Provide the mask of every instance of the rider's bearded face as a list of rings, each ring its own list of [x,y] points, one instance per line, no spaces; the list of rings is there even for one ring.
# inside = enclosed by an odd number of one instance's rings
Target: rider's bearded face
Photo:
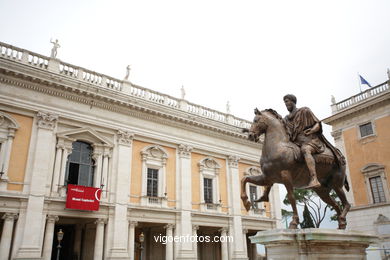
[[[286,98],[284,99],[285,105],[286,107],[289,112],[293,111],[296,106],[294,102],[288,98]]]

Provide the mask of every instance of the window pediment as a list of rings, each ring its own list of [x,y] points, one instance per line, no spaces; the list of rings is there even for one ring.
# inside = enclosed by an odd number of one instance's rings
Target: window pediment
[[[15,130],[19,128],[19,125],[15,119],[14,119],[10,116],[5,113],[1,112],[0,113],[0,129],[3,129],[7,131],[7,132],[10,130]]]
[[[364,175],[370,175],[372,173],[376,173],[384,170],[385,166],[380,164],[374,163],[370,164],[369,164],[362,168],[361,171]]]
[[[151,145],[146,147],[141,150],[141,153],[144,159],[145,159],[164,160],[168,158],[168,154],[166,150],[163,148],[157,145]]]
[[[204,169],[212,170],[216,170],[221,168],[221,165],[214,159],[210,157],[206,157],[208,158],[205,158],[199,162],[199,166]]]
[[[111,147],[113,146],[113,144],[100,134],[94,130],[90,128],[79,128],[77,129],[69,130],[57,133],[57,137],[62,137],[67,139],[71,139],[75,140],[75,139],[93,144],[100,144],[105,145]]]

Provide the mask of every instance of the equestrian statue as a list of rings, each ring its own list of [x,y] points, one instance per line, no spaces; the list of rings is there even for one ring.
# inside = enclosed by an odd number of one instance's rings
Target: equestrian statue
[[[294,95],[288,94],[283,99],[289,114],[283,119],[273,108],[260,111],[256,108],[253,122],[250,129],[243,129],[243,133],[247,131],[249,140],[258,142],[261,135],[265,133],[260,162],[262,174],[244,177],[241,181],[241,198],[246,209],[249,210],[252,204],[248,199],[245,188],[247,183],[264,186],[264,194],[253,202],[267,202],[269,193],[273,184],[278,182],[286,187],[288,199],[293,209],[292,220],[289,225],[289,229],[296,229],[299,223],[296,201],[293,194],[293,188],[301,188],[312,189],[326,203],[336,211],[338,218],[338,229],[346,229],[346,216],[351,206],[347,200],[343,187],[349,192],[349,185],[346,178],[346,164],[345,159],[341,152],[326,140],[322,133],[321,123],[308,107],[296,108],[297,99]],[[330,195],[331,190],[334,190],[341,201],[341,209],[336,202]]]

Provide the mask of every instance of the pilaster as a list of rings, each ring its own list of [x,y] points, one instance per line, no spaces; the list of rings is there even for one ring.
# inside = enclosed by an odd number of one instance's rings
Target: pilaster
[[[232,254],[232,259],[247,259],[245,252],[242,231],[241,207],[240,194],[240,184],[238,167],[239,159],[236,155],[229,155],[228,158],[228,166],[229,178],[230,182],[229,186],[232,197],[231,213],[233,216],[232,221],[233,219],[233,225],[230,226],[230,234],[233,238],[234,243],[230,243],[231,246],[233,246]]]
[[[45,216],[43,212],[45,190],[46,181],[50,173],[50,165],[51,153],[47,151],[54,151],[55,144],[54,139],[54,130],[57,124],[58,116],[50,113],[40,111],[37,115],[36,124],[37,122],[36,142],[34,154],[34,159],[32,165],[32,172],[30,190],[28,195],[28,199],[25,225],[23,231],[22,242],[17,254],[16,259],[40,259],[41,257],[43,234]]]
[[[128,259],[129,257],[128,247],[129,231],[129,225],[127,217],[127,204],[129,200],[130,194],[131,165],[132,151],[132,142],[134,135],[128,131],[122,130],[118,130],[117,135],[118,148],[117,172],[116,181],[114,189],[115,197],[115,202],[114,217],[112,233],[112,247],[109,254],[109,259]]]
[[[192,206],[191,202],[192,200],[192,189],[191,166],[191,153],[193,149],[190,145],[180,144],[177,149],[178,155],[178,172],[177,176],[178,180],[178,188],[180,201],[179,206],[181,210],[180,217],[178,225],[178,235],[187,237],[192,235],[193,233],[191,214]],[[177,259],[194,259],[196,255],[196,251],[195,250],[192,242],[187,240],[180,243],[176,243],[175,246],[179,246],[178,251]]]

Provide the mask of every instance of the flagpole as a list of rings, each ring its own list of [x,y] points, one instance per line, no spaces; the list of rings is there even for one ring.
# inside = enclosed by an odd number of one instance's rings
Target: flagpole
[[[360,93],[362,92],[361,85],[360,75],[359,72],[357,73],[359,85]]]

